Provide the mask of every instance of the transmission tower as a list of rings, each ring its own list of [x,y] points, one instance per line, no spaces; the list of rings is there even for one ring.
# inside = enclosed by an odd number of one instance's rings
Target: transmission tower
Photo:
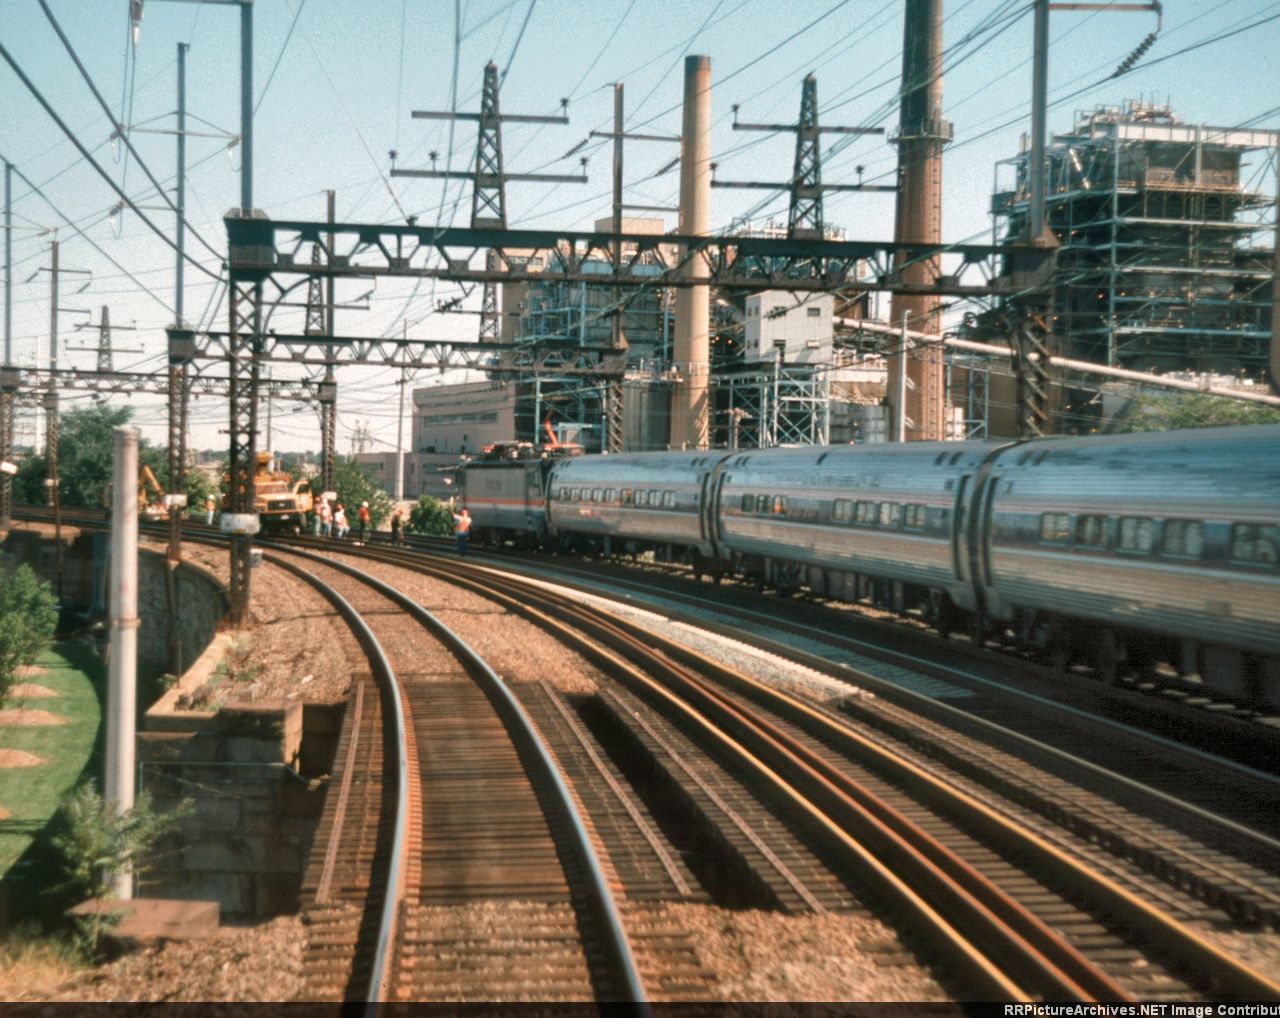
[[[503,122],[568,125],[568,116],[546,116],[501,114],[500,109],[498,71],[496,64],[490,61],[485,67],[480,113],[458,113],[450,111],[411,111],[414,119],[475,120],[479,126],[473,172],[445,170],[408,170],[392,169],[392,176],[415,177],[438,179],[470,179],[472,186],[471,228],[507,230],[505,183],[510,180],[549,183],[586,183],[585,171],[579,176],[547,174],[506,174],[503,161],[501,126]],[[496,341],[500,339],[501,316],[498,308],[497,283],[491,278],[484,281],[479,332],[480,341]],[[486,259],[486,270],[492,273],[499,269],[496,255],[491,249]],[[562,107],[567,106],[567,100],[562,100]]]
[[[748,188],[772,190],[790,189],[790,203],[788,221],[788,238],[796,240],[823,240],[823,193],[828,192],[866,191],[871,192],[896,191],[896,186],[871,184],[824,184],[822,180],[820,144],[822,134],[867,135],[884,133],[884,129],[840,126],[820,126],[818,117],[817,80],[812,73],[803,80],[799,119],[796,124],[738,122],[739,106],[733,105],[734,130],[742,130],[796,133],[796,143],[792,177],[787,184],[758,181],[732,181],[712,180],[712,188]]]

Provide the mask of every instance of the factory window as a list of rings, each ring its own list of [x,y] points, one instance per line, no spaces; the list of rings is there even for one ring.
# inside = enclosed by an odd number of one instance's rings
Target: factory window
[[[741,498],[741,512],[748,515],[754,511],[754,496],[750,494],[744,494]]]
[[[1040,526],[1040,539],[1047,542],[1060,543],[1067,543],[1071,537],[1070,518],[1068,514],[1046,513],[1041,515]]]
[[[1234,561],[1274,566],[1280,559],[1280,527],[1261,524],[1234,524],[1231,531],[1231,549],[1230,556]]]
[[[621,494],[621,504],[624,506],[629,506],[633,505],[633,489],[622,489]]]
[[[855,509],[855,521],[860,524],[873,525],[876,519],[876,504],[868,501],[857,501]]]
[[[787,513],[787,499],[782,496],[776,496],[773,500],[772,511],[774,515],[785,516]]]
[[[667,490],[662,493],[662,506],[665,508],[674,508],[675,504],[675,492],[672,490]]]
[[[762,494],[756,495],[756,512],[763,515],[769,513],[771,505],[770,495]]]
[[[1098,515],[1082,515],[1077,518],[1076,531],[1076,543],[1080,545],[1098,547],[1105,547],[1107,543],[1107,517]]]
[[[834,501],[832,509],[832,518],[834,522],[848,522],[852,517],[852,501],[843,499],[838,499]]]
[[[904,506],[904,526],[911,529],[924,529],[926,526],[927,514],[927,507],[921,504],[913,504]]]
[[[1198,520],[1165,520],[1162,551],[1169,555],[1199,558],[1203,550],[1203,522]]]
[[[1143,517],[1121,517],[1118,525],[1117,548],[1122,551],[1149,553],[1154,546],[1155,524],[1151,518]]]
[[[879,504],[879,521],[880,525],[885,526],[896,527],[900,525],[902,516],[902,507],[900,503],[883,502]]]

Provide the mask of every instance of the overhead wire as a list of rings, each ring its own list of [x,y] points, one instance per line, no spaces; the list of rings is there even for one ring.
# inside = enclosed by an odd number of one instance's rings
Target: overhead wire
[[[300,0],[283,42],[270,71],[268,77],[259,94],[253,108],[253,113],[256,115],[274,79],[276,73],[288,48],[289,44],[307,0]]]
[[[110,109],[81,60],[78,54],[51,11],[46,0],[38,0],[49,22],[95,98],[109,119],[112,117]],[[137,153],[128,137],[127,123],[116,123],[116,128],[119,136],[139,166],[149,179],[159,195],[176,215],[181,214],[167,192],[158,182],[148,166]],[[211,246],[194,226],[187,221],[187,227],[195,238],[208,250],[218,258],[223,258],[224,254]],[[11,64],[17,70],[16,64],[9,58]]]
[[[84,158],[93,168],[150,229],[176,251],[177,247],[167,234],[156,226],[120,188],[97,162],[52,107],[2,43],[0,43],[0,54],[16,73],[22,82],[63,132],[71,139]],[[193,267],[207,275],[216,276],[202,264],[184,252],[183,256]],[[215,250],[214,254],[220,258],[224,257]]]

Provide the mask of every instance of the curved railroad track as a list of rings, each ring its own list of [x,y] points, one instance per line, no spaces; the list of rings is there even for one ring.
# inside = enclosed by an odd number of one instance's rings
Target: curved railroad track
[[[1048,837],[989,803],[994,793],[968,794],[929,774],[918,759],[863,737],[840,716],[773,691],[654,634],[534,583],[467,566],[415,562],[416,567],[499,599],[510,611],[555,618],[576,633],[580,651],[619,678],[622,688],[602,695],[617,717],[630,717],[631,738],[639,750],[676,759],[671,771],[682,772],[679,748],[662,747],[659,729],[646,727],[645,709],[658,711],[667,725],[704,727],[700,739],[751,781],[772,789],[770,810],[793,817],[808,814],[813,825],[800,836],[849,887],[874,878],[896,914],[914,913],[913,933],[950,966],[967,965],[970,992],[996,997],[1182,999],[1204,993],[1219,999],[1261,999],[1280,995],[1280,988],[1204,939],[1185,919],[1198,911],[1193,894],[1169,904],[1182,874],[1132,872],[1091,850],[1088,832]],[[773,864],[780,903],[799,897],[805,908],[824,906],[820,894],[802,892],[795,874]],[[360,554],[406,566],[404,555],[367,547]],[[642,662],[662,683],[640,676],[634,666]],[[890,857],[900,874],[877,873]],[[684,787],[691,798],[710,793]]]
[[[535,709],[590,816],[629,816],[596,826],[607,868],[643,841],[654,862],[630,875],[613,866],[610,878],[635,898],[667,861],[659,881],[688,896],[726,870],[745,903],[791,912],[846,912],[868,907],[906,932],[912,949],[933,964],[957,999],[1138,1000],[1280,1000],[1280,987],[1202,935],[1209,922],[1272,922],[1269,911],[1248,913],[1238,903],[1271,892],[1268,873],[1232,872],[1247,894],[1221,895],[1211,883],[1184,888],[1194,847],[1180,845],[1182,866],[1142,865],[1129,845],[1118,849],[1086,824],[1057,819],[1085,814],[1065,781],[1053,810],[1027,803],[1025,788],[1043,789],[1043,779],[975,737],[947,757],[948,732],[925,737],[929,722],[903,710],[891,723],[868,724],[860,698],[826,707],[778,691],[621,616],[554,588],[476,565],[430,560],[372,547],[353,552],[461,586],[549,629],[613,680],[597,695],[570,707],[549,692],[518,691]],[[450,958],[460,942],[439,937],[438,917],[403,911],[400,944],[422,943],[431,959]],[[673,816],[702,830],[704,843],[690,880],[665,844]],[[342,572],[333,585],[349,597],[370,584],[336,561],[308,555],[308,570]],[[387,998],[440,999],[416,974],[386,983]],[[487,759],[466,715],[455,727],[466,731],[453,762]],[[599,975],[587,987],[599,999],[625,999]],[[610,810],[593,800],[598,785],[630,808]],[[990,783],[973,778],[998,758],[1000,779]],[[381,626],[393,615],[372,605],[365,614]],[[466,872],[445,877],[441,888],[465,886]],[[645,806],[668,813],[654,825],[646,825]],[[408,694],[410,729],[416,733],[415,693]],[[406,885],[422,879],[412,863],[403,869]],[[403,621],[411,601],[395,601],[394,618]],[[382,835],[355,857],[384,850]],[[461,1000],[486,989],[455,987]],[[661,967],[649,954],[649,974],[661,978]],[[537,938],[555,943],[555,933],[539,928]],[[426,712],[446,715],[446,704],[434,703]],[[576,747],[564,741],[576,729]]]

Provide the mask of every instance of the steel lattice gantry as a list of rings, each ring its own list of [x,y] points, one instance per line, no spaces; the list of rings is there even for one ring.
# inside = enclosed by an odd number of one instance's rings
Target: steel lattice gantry
[[[236,626],[247,620],[259,375],[263,359],[322,364],[339,360],[418,367],[473,367],[492,372],[575,374],[603,381],[623,376],[625,351],[564,345],[463,344],[264,333],[264,292],[270,283],[273,307],[292,286],[311,279],[434,278],[462,282],[559,282],[635,288],[706,286],[751,291],[774,290],[859,293],[873,290],[972,297],[1010,294],[1030,278],[990,278],[995,249],[985,245],[927,245],[719,236],[661,236],[604,232],[453,228],[414,224],[362,224],[270,219],[259,211],[234,210],[224,218],[228,239],[229,331],[210,335],[203,356],[229,360],[231,526],[243,530],[233,537],[231,564],[231,619]],[[693,259],[703,263],[706,272],[691,275],[681,270]],[[911,264],[927,267],[909,279],[902,269]],[[614,267],[613,254],[618,244],[629,253]]]

